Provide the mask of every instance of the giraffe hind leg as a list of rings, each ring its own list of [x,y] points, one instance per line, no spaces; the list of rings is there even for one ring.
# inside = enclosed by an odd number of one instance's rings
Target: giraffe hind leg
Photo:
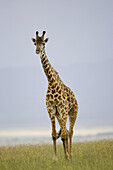
[[[71,110],[69,113],[69,120],[70,124],[69,129],[69,146],[70,144],[69,153],[70,159],[72,159],[72,143],[73,129],[74,125],[76,120],[78,109],[74,108],[76,109]]]
[[[64,150],[65,158],[69,160],[69,156],[68,147],[68,137],[67,135],[66,139],[62,138],[63,146]]]
[[[69,159],[68,148],[68,131],[66,127],[66,125],[68,114],[66,111],[65,113],[62,117],[62,127],[61,138],[63,142],[63,144],[65,156],[66,159]]]
[[[68,139],[69,138],[65,139],[66,147],[66,159],[68,159],[69,161],[69,157],[68,144]]]
[[[65,139],[62,139],[64,150],[65,156],[66,154],[66,146]]]

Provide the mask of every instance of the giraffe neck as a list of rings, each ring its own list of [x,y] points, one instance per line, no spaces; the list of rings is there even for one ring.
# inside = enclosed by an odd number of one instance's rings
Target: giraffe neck
[[[45,50],[43,50],[40,55],[42,65],[47,78],[50,85],[51,84],[55,82],[56,73],[57,74],[58,74],[55,70],[51,65],[46,55]]]

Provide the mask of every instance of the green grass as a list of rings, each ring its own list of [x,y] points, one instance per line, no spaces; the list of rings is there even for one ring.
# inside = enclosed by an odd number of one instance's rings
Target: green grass
[[[58,160],[54,165],[52,162],[53,153],[53,149],[52,145],[34,145],[36,146],[31,145],[27,145],[11,147],[0,147],[0,170],[113,170],[113,140],[101,140],[103,141],[94,142],[74,143],[73,146],[73,158],[72,162],[65,160],[64,156],[63,147],[62,145],[57,145],[57,156]]]

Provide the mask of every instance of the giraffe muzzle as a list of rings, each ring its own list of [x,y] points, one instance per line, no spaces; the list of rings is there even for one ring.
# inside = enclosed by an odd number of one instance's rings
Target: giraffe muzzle
[[[41,52],[38,50],[36,50],[36,54],[39,54]]]

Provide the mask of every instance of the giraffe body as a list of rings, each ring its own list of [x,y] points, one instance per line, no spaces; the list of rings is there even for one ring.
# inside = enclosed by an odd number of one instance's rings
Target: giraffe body
[[[48,39],[44,40],[44,36],[45,32],[43,32],[42,37],[39,37],[37,31],[36,33],[36,40],[34,39],[32,39],[33,41],[36,46],[36,53],[38,54],[40,53],[41,62],[45,73],[47,77],[48,81],[48,87],[46,97],[46,105],[51,122],[52,126],[52,134],[54,150],[54,155],[53,159],[56,160],[56,142],[57,136],[55,122],[55,117],[56,117],[58,121],[61,128],[61,138],[63,142],[64,150],[64,151],[66,158],[71,158],[72,142],[73,129],[76,119],[78,111],[78,106],[77,101],[73,93],[70,88],[65,85],[60,78],[58,73],[51,65],[46,55],[45,50],[45,41],[46,43]],[[67,119],[69,115],[69,120],[70,124],[69,127],[69,131],[67,130],[66,125]],[[70,145],[70,149],[68,153],[68,139],[69,137]]]

